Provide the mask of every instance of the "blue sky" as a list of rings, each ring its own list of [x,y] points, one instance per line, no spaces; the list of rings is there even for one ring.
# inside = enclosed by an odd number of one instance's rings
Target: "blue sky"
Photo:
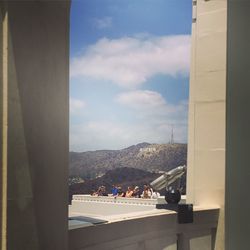
[[[192,1],[185,0],[73,0],[71,8],[70,77],[70,151],[83,151],[103,149],[121,149],[141,142],[158,143],[166,143],[170,140],[171,127],[174,126],[174,134],[176,142],[187,142],[187,121],[189,78],[191,18]]]

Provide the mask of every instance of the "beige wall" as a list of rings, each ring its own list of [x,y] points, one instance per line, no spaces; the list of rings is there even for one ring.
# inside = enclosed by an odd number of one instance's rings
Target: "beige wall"
[[[226,56],[227,4],[227,0],[212,0],[210,1],[198,0],[197,5],[193,7],[193,18],[196,18],[193,23],[192,28],[192,56],[190,81],[189,124],[188,158],[187,201],[199,205],[219,205],[221,209],[216,242],[216,249],[224,249],[224,208],[225,176],[225,118],[226,74]]]
[[[4,60],[3,67],[6,78],[3,82],[9,90],[2,94],[4,88],[1,84],[1,102],[2,104],[6,99],[7,109],[7,142],[1,135],[1,145],[7,149],[7,171],[8,179],[4,178],[4,182],[7,183],[7,198],[1,195],[2,199],[7,205],[7,218],[3,216],[2,224],[7,222],[7,249],[21,249],[60,250],[67,249],[67,198],[68,188],[67,184],[68,172],[68,125],[69,119],[68,115],[69,105],[68,74],[69,62],[69,2],[63,1],[2,1],[1,10],[7,9],[6,29],[8,33],[1,36],[1,41],[7,41],[7,50],[6,55],[1,55],[1,60]],[[2,28],[6,24],[1,22]],[[3,212],[6,209],[2,204]],[[2,236],[6,232],[2,230]],[[3,126],[1,121],[1,131]]]
[[[166,211],[162,211],[155,215],[153,214],[145,216],[140,215],[139,217],[131,218],[124,216],[124,219],[98,225],[79,228],[69,230],[69,250],[111,250],[109,249],[118,250],[211,250],[213,245],[213,230],[216,226],[218,218],[218,209],[203,209],[198,211],[194,210],[194,223],[184,224],[177,224],[177,213]]]
[[[250,31],[249,27],[250,21],[250,2],[241,0],[235,1],[228,1],[228,39],[227,43],[228,47],[227,58],[227,134],[226,146],[227,148],[226,157],[226,190],[225,223],[226,229],[225,234],[227,250],[245,250],[250,248],[249,242],[250,222],[250,199],[249,192],[250,170],[249,166],[250,158],[250,121],[249,117],[250,97],[250,55],[249,51],[250,41]]]
[[[7,103],[6,102],[3,97],[3,93],[4,91],[3,86],[5,85],[3,81],[4,78],[3,73],[3,62],[4,58],[3,54],[4,40],[3,42],[4,24],[4,19],[5,13],[3,9],[3,7],[0,2],[0,57],[0,109],[0,161],[1,159],[0,168],[0,190],[1,194],[0,207],[0,214],[1,212],[0,221],[0,233],[2,240],[0,246],[3,250],[6,245],[6,220],[2,217],[6,218],[6,203],[7,205],[6,196],[6,166],[5,162],[6,158],[6,154],[3,152],[4,146],[3,146],[5,138],[6,138],[6,132],[4,128],[4,124],[7,118],[3,116],[4,102]],[[5,155],[4,159],[3,155]],[[5,147],[6,149],[6,144]]]

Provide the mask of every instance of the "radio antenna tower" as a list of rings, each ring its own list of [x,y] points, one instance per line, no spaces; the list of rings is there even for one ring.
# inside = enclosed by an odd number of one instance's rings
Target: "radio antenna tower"
[[[173,125],[171,125],[171,133],[170,144],[174,144],[174,132]]]

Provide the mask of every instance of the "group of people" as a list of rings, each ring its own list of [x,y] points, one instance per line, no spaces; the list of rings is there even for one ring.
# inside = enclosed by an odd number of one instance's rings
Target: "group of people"
[[[126,191],[122,190],[121,186],[119,186],[113,185],[111,191],[111,196],[116,197],[136,198],[147,198],[145,199],[151,198],[155,198],[159,197],[159,193],[153,191],[153,190],[149,185],[145,184],[143,187],[143,191],[141,192],[140,188],[137,186],[136,186],[133,188],[129,186]],[[109,195],[106,191],[106,190],[105,186],[100,186],[97,191],[92,193],[93,196],[109,196]]]

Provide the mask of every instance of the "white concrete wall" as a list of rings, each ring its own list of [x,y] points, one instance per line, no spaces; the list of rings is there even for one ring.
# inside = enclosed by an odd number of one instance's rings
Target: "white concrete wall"
[[[220,217],[216,242],[216,249],[224,249],[224,206],[225,184],[225,113],[226,81],[226,50],[227,28],[227,0],[212,0],[208,1],[202,0],[198,0],[196,5],[193,10],[193,15],[196,20],[192,26],[192,55],[190,83],[189,118],[188,163],[187,188],[187,201],[199,205],[213,204],[221,207]]]
[[[103,196],[79,195],[73,195],[72,203],[69,207],[69,214],[79,213],[84,215],[85,214],[96,216],[108,216],[138,212],[147,211],[151,211],[155,209],[157,204],[166,204],[165,197],[161,196],[156,199],[130,198],[123,197]],[[186,196],[182,196],[181,203],[186,203]]]
[[[102,216],[115,215],[119,215],[136,212],[146,211],[150,211],[154,209],[155,209],[155,205],[146,205],[134,204],[116,203],[104,202],[100,204],[100,203],[85,201],[72,201],[72,205],[70,207],[70,213],[77,213],[85,215],[87,214],[90,215]]]
[[[130,213],[145,211],[152,211],[155,207],[157,203],[157,199],[147,199],[137,198],[109,197],[105,197],[97,196],[99,197],[84,195],[74,195],[73,197],[72,204],[69,208],[69,213],[73,215],[74,214],[79,214],[96,216],[100,217],[103,216],[107,216],[120,215]]]
[[[214,243],[214,233],[218,218],[218,209],[207,210],[196,210],[194,214],[194,224],[178,224],[176,213],[166,211],[165,214],[146,216],[145,217],[122,220],[105,224],[98,225],[80,228],[69,230],[69,250],[77,249],[82,250],[133,250],[209,250],[213,249]],[[178,242],[178,249],[177,246],[177,240]]]
[[[69,88],[69,1],[29,1],[1,1],[0,9],[5,21],[1,20],[0,26],[5,28],[5,33],[0,36],[1,43],[5,41],[6,52],[0,54],[3,65],[4,86],[0,83],[1,133],[4,124],[2,119],[7,117],[6,123],[7,127],[5,134],[6,138],[1,134],[1,147],[7,149],[1,151],[7,159],[1,167],[1,189],[6,184],[7,197],[1,194],[2,225],[7,222],[7,230],[2,226],[1,234],[2,240],[2,249],[17,250],[31,249],[48,250],[59,250],[68,249],[67,233],[68,223],[67,219],[68,167],[68,156]],[[5,169],[8,176],[3,176]],[[1,104],[6,104],[5,109]]]

